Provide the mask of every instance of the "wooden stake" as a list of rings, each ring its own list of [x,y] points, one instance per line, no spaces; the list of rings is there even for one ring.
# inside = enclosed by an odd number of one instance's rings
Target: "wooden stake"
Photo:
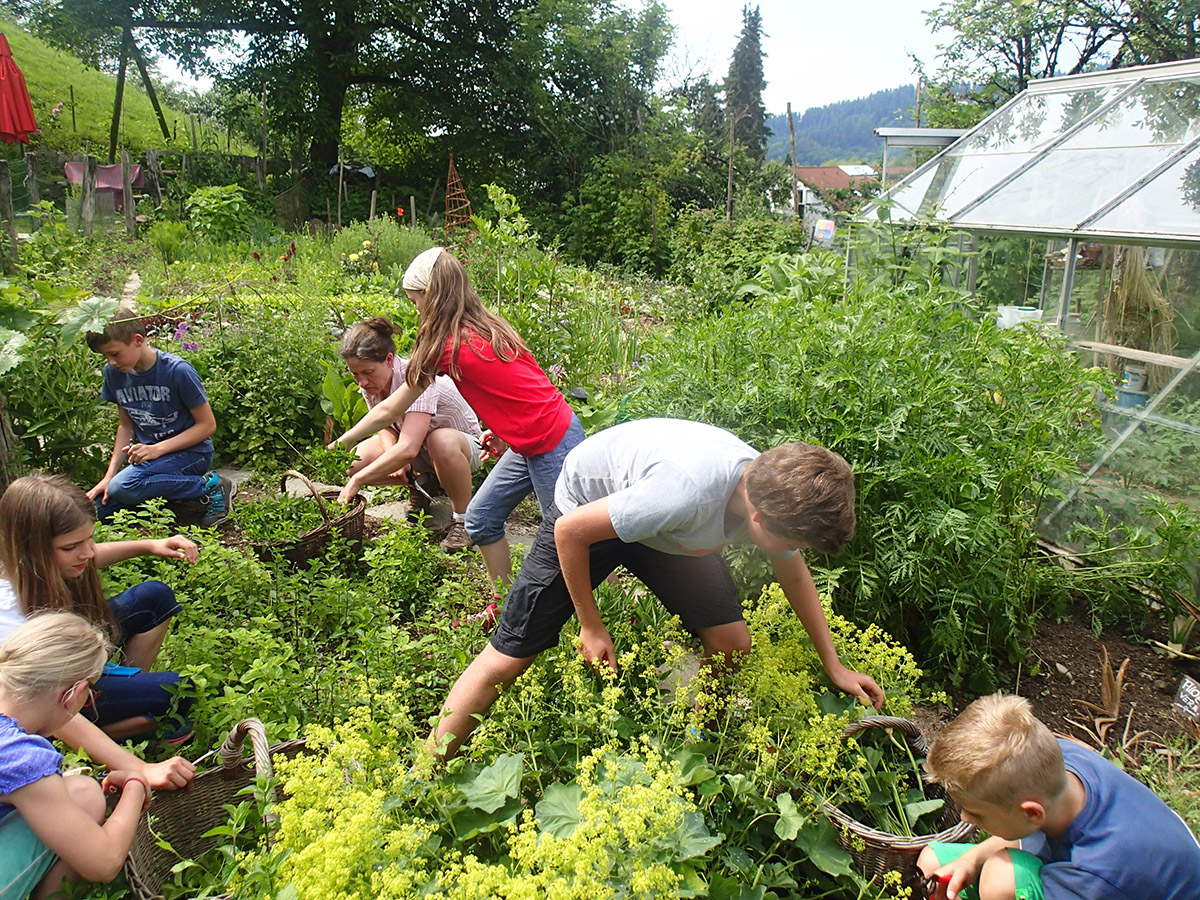
[[[82,187],[80,218],[81,229],[85,237],[92,237],[96,210],[96,194],[95,185],[98,160],[94,155],[89,154],[86,158]]]
[[[122,182],[122,196],[127,235],[136,236],[136,211],[131,181],[131,170],[130,157],[128,151],[123,150],[121,154]]]
[[[787,104],[787,113],[789,128],[791,163],[792,205],[793,215],[799,215],[799,202],[798,179],[796,172],[797,163],[795,145],[795,132],[793,116],[790,101]]]
[[[337,227],[340,232],[342,226],[342,195],[343,185],[344,163],[339,153],[338,164],[338,194],[337,217]]]
[[[146,156],[147,185],[151,195],[155,200],[157,209],[161,207],[164,199],[161,186],[162,176],[158,151],[154,149],[147,149]]]
[[[29,198],[29,204],[31,211],[40,201],[40,189],[38,181],[37,164],[37,158],[35,153],[30,152],[25,154],[26,173],[25,178],[25,184]],[[41,219],[33,214],[32,219],[31,231],[37,231],[41,225]]]
[[[124,88],[126,76],[129,44],[131,33],[129,28],[125,28],[122,34],[121,46],[115,98],[109,138],[108,161],[109,165],[114,164],[122,109]]]
[[[372,189],[370,200],[369,220],[373,220],[375,217],[377,193],[377,189]]]
[[[9,255],[14,268],[18,258],[18,252],[12,191],[11,175],[8,160],[0,159],[0,217],[4,220],[10,241]],[[12,271],[11,267],[6,266],[6,270]]]

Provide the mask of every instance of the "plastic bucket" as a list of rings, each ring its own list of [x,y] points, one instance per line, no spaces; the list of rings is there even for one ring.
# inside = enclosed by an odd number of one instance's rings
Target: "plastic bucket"
[[[1041,320],[1043,312],[1040,308],[1025,306],[1002,306],[997,307],[998,319],[998,324],[1001,329],[1011,328],[1022,322],[1030,321],[1037,322]]]
[[[1138,391],[1121,388],[1117,392],[1117,401],[1116,405],[1121,408],[1137,408],[1146,404],[1149,398],[1149,391]]]
[[[1124,390],[1140,393],[1146,391],[1148,386],[1147,373],[1145,366],[1130,364],[1125,366],[1121,387]]]

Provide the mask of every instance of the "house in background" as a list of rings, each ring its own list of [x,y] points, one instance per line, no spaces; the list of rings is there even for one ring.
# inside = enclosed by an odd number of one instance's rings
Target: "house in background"
[[[818,221],[833,219],[835,212],[844,211],[856,206],[865,189],[874,194],[873,186],[878,184],[879,175],[873,167],[866,165],[841,165],[837,166],[798,166],[793,168],[798,182],[800,212],[806,231],[812,232]]]

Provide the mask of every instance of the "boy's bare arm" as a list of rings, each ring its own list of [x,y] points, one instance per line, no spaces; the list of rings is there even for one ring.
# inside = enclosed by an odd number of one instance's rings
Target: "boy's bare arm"
[[[131,443],[126,452],[131,463],[136,464],[144,463],[168,454],[189,448],[209,438],[215,433],[216,427],[215,417],[209,403],[205,403],[188,409],[194,418],[194,424],[178,434],[159,442],[151,444]]]
[[[820,657],[824,669],[837,687],[858,698],[869,700],[877,710],[883,705],[884,693],[871,676],[848,669],[841,663],[832,641],[824,611],[810,573],[800,554],[796,553],[789,557],[772,560],[774,573],[788,601],[803,625]]]
[[[118,424],[114,440],[114,447],[106,473],[86,494],[88,498],[94,501],[98,498],[107,503],[107,487],[112,478],[119,472],[125,459],[126,451],[133,437],[133,423],[127,412],[122,408],[118,406]]]
[[[592,544],[618,537],[610,517],[607,498],[602,498],[564,513],[555,523],[555,539],[561,570],[580,624],[581,652],[586,660],[593,665],[605,665],[616,671],[616,654],[611,637],[603,623],[592,591],[590,573],[590,548]]]

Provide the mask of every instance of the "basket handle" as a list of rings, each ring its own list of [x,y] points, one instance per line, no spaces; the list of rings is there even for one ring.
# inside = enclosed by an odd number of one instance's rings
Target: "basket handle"
[[[849,737],[871,728],[893,729],[900,732],[916,755],[925,756],[928,751],[927,741],[916,723],[909,719],[891,716],[866,716],[848,725],[843,733],[843,737]]]
[[[232,729],[218,752],[223,766],[226,770],[232,771],[241,765],[243,758],[243,749],[245,737],[250,735],[256,773],[272,776],[273,772],[264,724],[257,718],[248,718],[241,721]]]
[[[280,493],[286,493],[287,480],[289,476],[299,479],[308,489],[317,502],[319,510],[325,523],[329,523],[330,519],[325,502],[320,493],[312,482],[305,475],[295,469],[290,469],[285,471],[281,477]]]

